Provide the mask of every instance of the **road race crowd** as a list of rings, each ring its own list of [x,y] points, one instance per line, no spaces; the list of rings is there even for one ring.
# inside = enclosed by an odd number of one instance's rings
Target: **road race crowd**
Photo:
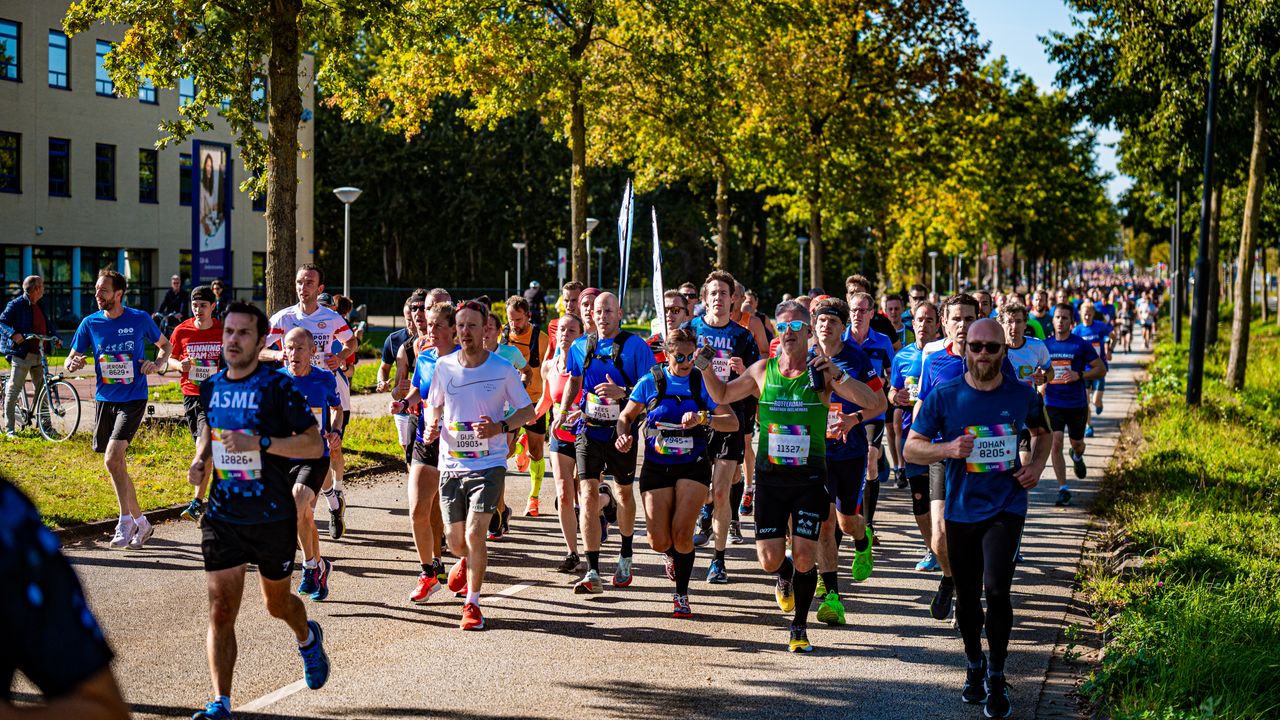
[[[1085,478],[1084,446],[1103,407],[1107,368],[1114,352],[1130,351],[1136,333],[1149,348],[1159,315],[1160,286],[1104,267],[1079,277],[1076,286],[1022,293],[977,291],[938,298],[921,285],[877,296],[866,277],[851,275],[839,296],[818,289],[761,313],[758,296],[722,270],[668,292],[648,338],[623,329],[618,296],[569,281],[551,312],[539,287],[506,301],[503,321],[487,299],[457,299],[442,289],[414,291],[403,304],[407,327],[386,337],[376,390],[387,393],[408,468],[409,527],[420,564],[405,574],[406,602],[440,604],[441,594],[461,598],[461,630],[486,628],[481,598],[488,562],[486,543],[512,532],[504,492],[510,464],[530,481],[524,515],[543,515],[541,488],[549,463],[564,556],[555,569],[580,577],[571,592],[592,596],[632,585],[635,525],[642,510],[647,544],[664,562],[674,618],[692,617],[691,579],[702,546],[707,584],[728,583],[727,545],[745,543],[741,518],[752,517],[758,565],[772,576],[776,605],[790,623],[789,651],[809,653],[808,616],[831,626],[846,623],[842,592],[875,572],[877,503],[885,484],[909,493],[922,548],[916,571],[941,574],[928,614],[958,627],[968,664],[961,697],[995,718],[1011,714],[1004,668],[1013,620],[1010,591],[1031,489],[1051,463],[1059,506],[1072,503],[1067,464],[1076,478]],[[143,550],[155,529],[141,512],[127,466],[127,450],[145,414],[149,373],[177,372],[195,450],[188,478],[196,490],[182,517],[199,522],[208,588],[208,658],[214,698],[193,718],[230,719],[235,627],[248,565],[256,566],[268,613],[287,622],[297,642],[307,687],[321,688],[331,673],[322,630],[300,598],[322,601],[342,588],[341,571],[324,554],[315,509],[323,497],[330,544],[346,534],[343,447],[358,340],[346,318],[350,300],[327,295],[321,268],[305,264],[295,273],[298,303],[269,317],[255,305],[223,299],[222,287],[196,286],[188,296],[190,316],[165,336],[151,315],[123,304],[127,280],[114,270],[101,270],[94,289],[98,311],[81,322],[69,344],[68,371],[92,364],[97,383],[93,450],[103,454],[121,509],[110,547]],[[56,542],[24,496],[0,479],[0,608],[17,641],[0,650],[0,716],[16,669],[78,718],[127,714],[109,669],[111,653]],[[15,397],[39,370],[40,339],[53,331],[39,304],[44,281],[33,275],[0,316],[0,347],[15,368],[4,396],[6,431],[13,434]],[[614,536],[618,553],[605,571],[600,554]]]

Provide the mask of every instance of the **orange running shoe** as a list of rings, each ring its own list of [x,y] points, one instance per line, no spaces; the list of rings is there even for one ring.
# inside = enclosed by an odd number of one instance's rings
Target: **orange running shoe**
[[[471,603],[466,603],[464,606],[460,623],[461,630],[485,630],[485,621],[478,605]]]
[[[530,458],[527,447],[528,442],[526,438],[525,433],[521,431],[516,441],[516,466],[517,472],[525,473],[529,471],[530,463]]]
[[[460,559],[454,566],[449,573],[447,586],[450,591],[457,593],[461,591],[467,587],[466,557]]]
[[[528,498],[524,516],[531,517],[537,517],[539,514],[539,499],[535,497],[533,498]]]
[[[427,573],[423,573],[419,575],[416,589],[410,594],[409,599],[412,603],[419,604],[426,603],[431,596],[436,592],[440,590],[441,586],[438,580],[433,574]]]

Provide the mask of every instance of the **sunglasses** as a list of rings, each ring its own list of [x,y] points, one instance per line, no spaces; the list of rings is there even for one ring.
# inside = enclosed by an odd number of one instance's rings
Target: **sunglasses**
[[[807,329],[811,326],[804,321],[794,320],[789,322],[781,322],[776,324],[775,329],[778,334],[783,333],[789,330],[793,332],[798,332],[803,329]]]
[[[409,306],[410,312],[419,312],[425,310],[425,304],[413,304]]]
[[[992,355],[998,354],[1001,349],[1005,347],[1005,343],[991,342],[967,342],[967,349],[975,354],[980,354],[984,353]]]
[[[673,353],[672,356],[676,363],[692,362],[696,356],[697,352],[692,352],[687,354]]]
[[[672,306],[664,308],[664,314],[682,314],[687,312],[686,308],[677,306]]]
[[[480,303],[472,301],[463,301],[458,304],[457,310],[469,310],[479,312],[488,315],[489,309]]]

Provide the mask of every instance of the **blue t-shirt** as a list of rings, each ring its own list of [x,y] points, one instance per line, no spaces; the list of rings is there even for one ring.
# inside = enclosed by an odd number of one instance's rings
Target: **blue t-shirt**
[[[1098,314],[1106,319],[1107,322],[1114,323],[1116,312],[1115,306],[1109,303],[1095,303],[1095,308]]]
[[[737,378],[739,373],[729,371],[729,360],[733,357],[741,358],[745,367],[749,367],[760,359],[759,348],[750,330],[731,320],[725,326],[712,326],[703,315],[695,318],[685,323],[684,328],[693,330],[698,338],[699,345],[708,345],[716,351],[708,371],[714,371],[722,381],[727,382]],[[745,432],[747,416],[752,412],[756,401],[753,396],[732,403],[731,406],[738,418],[741,432]]]
[[[1083,374],[1098,356],[1091,344],[1073,333],[1065,340],[1059,340],[1054,336],[1046,338],[1044,342],[1049,352],[1055,379],[1064,370],[1068,369]],[[1051,378],[1044,391],[1045,406],[1063,408],[1078,408],[1088,406],[1086,382],[1081,378],[1071,382],[1061,382]]]
[[[439,357],[436,348],[432,347],[423,352],[419,353],[416,360],[411,382],[412,386],[418,388],[420,395],[424,402],[429,395],[431,383]],[[424,441],[425,429],[425,413],[420,413],[418,418],[416,439],[420,442]],[[455,346],[451,352],[456,351],[461,346]]]
[[[95,400],[108,402],[123,402],[147,399],[147,377],[140,372],[141,362],[146,359],[146,347],[161,338],[161,332],[148,313],[124,306],[123,314],[112,320],[101,310],[83,319],[72,339],[71,347],[74,351],[91,357],[94,362],[96,381]]]
[[[902,408],[902,438],[906,438],[906,432],[911,426],[914,401],[919,397],[921,375],[922,371],[923,350],[914,343],[903,347],[894,357],[891,364],[890,387],[894,389],[907,389],[911,396],[912,404]],[[915,477],[927,471],[927,467],[904,461],[907,476]]]
[[[664,465],[685,464],[698,460],[704,454],[709,438],[709,430],[705,427],[698,427],[690,430],[662,428],[658,423],[679,425],[685,413],[698,411],[703,408],[711,411],[716,406],[706,389],[705,385],[701,385],[702,408],[693,398],[689,376],[681,377],[672,374],[668,368],[661,368],[667,382],[663,400],[647,413],[644,425],[645,461]],[[658,395],[655,377],[651,372],[645,374],[632,390],[629,399],[645,406]]]
[[[276,438],[297,435],[317,425],[306,399],[289,376],[259,364],[252,374],[238,380],[229,379],[225,369],[200,384],[200,399],[207,412],[213,443],[214,482],[210,494],[208,517],[231,524],[240,525],[259,524],[291,519],[296,513],[292,492],[291,459],[258,450],[231,454],[221,449],[220,432],[237,430],[256,435]]]
[[[922,400],[941,384],[951,379],[964,375],[967,369],[964,358],[959,355],[953,355],[949,345],[944,350],[933,353],[923,360],[918,399]],[[1017,380],[1017,373],[1006,354],[1001,367],[1002,373],[1011,378]]]
[[[397,355],[400,349],[410,338],[408,328],[401,328],[389,334],[385,340],[381,353],[381,363],[388,365],[395,365]]]
[[[614,339],[599,338],[592,361],[584,372],[586,349],[589,336],[580,337],[571,345],[566,360],[566,368],[570,376],[582,378],[582,388],[577,399],[587,421],[586,431],[587,438],[611,443],[615,436],[616,421],[623,403],[596,396],[593,388],[609,380],[629,391],[656,363],[653,353],[645,341],[638,336],[630,335],[623,344],[618,367],[612,359]]]
[[[922,403],[920,414],[914,420],[911,430],[946,443],[966,433],[975,436],[974,452],[966,459],[945,459],[946,491],[944,518],[949,521],[967,523],[981,522],[1003,512],[1026,516],[1028,495],[1012,474],[1021,465],[1017,447],[1019,433],[1025,428],[1044,428],[1047,424],[1039,395],[1028,385],[1002,374],[1003,383],[994,391],[979,391],[970,386],[963,377],[954,378],[937,386]]]
[[[332,372],[312,366],[310,371],[304,376],[291,375],[287,366],[279,371],[291,379],[295,387],[301,392],[318,424],[322,435],[331,432],[329,409],[334,408],[341,408],[341,399],[338,394],[335,376]],[[329,457],[329,446],[325,442],[324,456]]]
[[[1090,344],[1098,356],[1103,359],[1104,367],[1108,366],[1105,357],[1104,348],[1113,329],[1112,325],[1106,322],[1095,319],[1088,327],[1082,323],[1072,329],[1072,334],[1084,340]]]
[[[866,354],[855,345],[845,341],[840,352],[831,358],[832,363],[855,379],[876,387],[880,386],[879,374]],[[831,460],[847,460],[866,456],[868,451],[866,433],[862,425],[854,427],[844,438],[828,436],[826,440],[826,457]],[[845,414],[861,410],[860,406],[841,397],[833,391],[830,398],[831,408]]]
[[[852,327],[845,332],[843,339],[845,344],[861,350],[869,360],[876,374],[883,377],[888,375],[895,352],[892,339],[882,333],[869,329],[865,341],[859,344],[852,334]],[[867,420],[883,420],[886,416],[882,413],[873,418],[867,418]]]

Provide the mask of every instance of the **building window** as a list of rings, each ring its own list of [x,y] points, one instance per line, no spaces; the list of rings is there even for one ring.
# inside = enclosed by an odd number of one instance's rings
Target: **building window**
[[[20,68],[20,35],[21,25],[15,21],[0,19],[0,79],[21,82]]]
[[[14,245],[2,245],[0,249],[0,290],[7,298],[21,293],[21,284],[24,278],[22,273],[21,254],[22,250],[20,246]]]
[[[189,207],[192,203],[192,155],[189,153],[181,153],[179,157],[179,195],[180,205]]]
[[[251,94],[252,108],[252,115],[255,121],[262,122],[266,120],[267,111],[266,92],[266,87],[267,81],[265,76],[255,75],[252,82]]]
[[[96,174],[96,198],[102,200],[116,200],[116,145],[97,144],[95,152]]]
[[[257,195],[251,195],[251,207],[254,212],[265,212],[267,203],[266,191],[265,189]],[[256,177],[253,182],[256,186]]]
[[[194,101],[196,93],[194,78],[186,77],[180,79],[178,84],[179,96],[179,106],[184,105]]]
[[[266,299],[266,252],[254,252],[252,255],[253,300],[261,301]]]
[[[181,278],[184,286],[193,289],[195,286],[191,284],[192,274],[192,254],[190,249],[179,250],[179,275]]]
[[[48,143],[48,170],[49,174],[48,187],[48,195],[59,197],[70,197],[70,140],[50,137]]]
[[[153,149],[139,149],[139,201],[143,203],[157,203],[157,186],[158,152]]]
[[[151,312],[155,309],[155,294],[153,284],[153,252],[148,250],[135,250],[131,249],[125,251],[125,265],[122,271],[128,282],[125,305]]]
[[[95,74],[95,82],[96,94],[103,96],[114,97],[115,90],[113,81],[105,68],[105,57],[112,49],[112,45],[109,41],[97,40],[96,45]]]
[[[50,30],[48,37],[48,83],[50,88],[65,89],[70,89],[69,76],[69,39],[65,33],[55,30]]]
[[[139,101],[146,104],[158,104],[157,96],[157,92],[151,80],[147,78],[141,78],[139,85]]]
[[[0,192],[11,193],[20,193],[21,141],[21,135],[17,133],[0,132]]]

